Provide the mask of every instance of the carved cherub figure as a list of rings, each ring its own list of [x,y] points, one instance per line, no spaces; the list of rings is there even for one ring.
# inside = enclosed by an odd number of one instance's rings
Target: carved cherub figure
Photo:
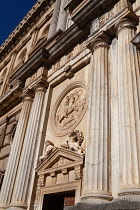
[[[44,145],[43,154],[40,158],[40,160],[42,160],[52,152],[54,148],[55,148],[53,143],[49,140],[46,140]]]
[[[83,133],[78,130],[70,130],[68,134],[68,136],[66,140],[65,141],[61,146],[62,147],[66,149],[69,149],[78,153],[79,154],[85,153],[84,152],[84,148],[81,146],[83,142],[84,138],[84,137]]]

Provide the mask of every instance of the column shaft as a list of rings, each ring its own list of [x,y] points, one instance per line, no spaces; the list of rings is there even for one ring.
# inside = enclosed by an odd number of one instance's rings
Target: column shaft
[[[139,100],[140,86],[139,81],[140,75],[138,63],[138,54],[136,48],[132,45],[131,41],[135,35],[135,30],[134,25],[128,19],[124,19],[119,22],[117,26],[118,30],[118,77],[119,99],[119,109],[120,141],[121,163],[121,169],[120,167],[121,175],[121,187],[122,191],[119,193],[122,195],[126,193],[130,193],[131,194],[134,189],[139,188],[139,194],[140,192],[140,175],[139,177],[140,169],[140,107]]]
[[[40,122],[41,113],[44,99],[44,97],[46,90],[45,88],[39,86],[36,89],[34,101],[32,106],[30,115],[26,132],[25,137],[24,143],[21,155],[18,171],[14,189],[11,206],[16,206],[15,204],[22,209],[22,205],[24,209],[25,208],[28,198],[28,193],[30,186],[30,178],[34,169],[34,160],[36,148],[37,139]]]
[[[32,103],[32,97],[25,94],[23,104],[19,119],[14,137],[12,146],[10,154],[7,165],[7,169],[5,174],[3,183],[0,196],[0,203],[4,205],[5,204],[9,204],[12,194],[16,176],[17,172],[18,165],[22,147],[26,129],[30,111]]]
[[[100,203],[100,200],[109,200],[112,198],[109,191],[109,153],[108,149],[109,145],[109,129],[108,96],[108,47],[107,43],[103,42],[103,40],[99,40],[94,43],[93,62],[93,69],[91,89],[90,95],[89,114],[89,127],[88,131],[89,135],[88,139],[86,152],[85,173],[85,194],[90,194],[90,198],[93,197],[93,201],[97,199]]]

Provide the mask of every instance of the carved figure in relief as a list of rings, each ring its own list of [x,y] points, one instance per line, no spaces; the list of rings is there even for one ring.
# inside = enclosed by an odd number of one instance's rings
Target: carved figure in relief
[[[60,157],[59,161],[54,164],[53,167],[55,167],[65,165],[71,163],[71,161],[62,157]]]
[[[43,154],[40,158],[40,160],[42,160],[52,152],[54,148],[55,148],[53,143],[51,141],[47,140],[46,140],[44,145]]]
[[[81,146],[84,140],[84,136],[83,133],[78,130],[71,130],[70,132],[69,130],[68,137],[66,140],[61,146],[62,147],[66,149],[69,149],[78,153],[79,154],[83,154],[85,151],[83,147]]]
[[[76,89],[72,91],[67,95],[66,96],[61,103],[56,114],[56,123],[58,128],[67,128],[73,125],[77,119],[79,117],[85,106],[86,100],[85,94],[85,90],[81,88],[77,89],[76,91]]]

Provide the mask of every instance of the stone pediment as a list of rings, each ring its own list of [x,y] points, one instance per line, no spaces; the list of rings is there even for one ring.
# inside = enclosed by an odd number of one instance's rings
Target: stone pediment
[[[36,169],[37,173],[40,174],[45,174],[50,172],[51,171],[55,171],[62,170],[64,168],[71,168],[77,165],[79,165],[83,164],[83,155],[78,154],[72,151],[62,148],[55,148],[53,152],[49,155],[40,163]]]

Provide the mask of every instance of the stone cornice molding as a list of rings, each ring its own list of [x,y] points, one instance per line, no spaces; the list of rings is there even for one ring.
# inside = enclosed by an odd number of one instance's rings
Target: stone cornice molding
[[[45,64],[46,61],[49,55],[48,56],[48,51],[45,49],[40,49],[36,54],[31,57],[28,61],[24,63],[24,65],[19,68],[10,78],[10,82],[16,78],[18,77],[19,78],[22,80],[24,80],[29,77],[32,73],[42,65]]]
[[[20,96],[22,92],[23,85],[21,81],[15,81],[15,83],[13,87],[11,88],[13,89],[11,89],[2,96],[0,98],[0,108],[1,106],[0,112],[0,116],[4,114],[6,112],[10,110],[12,106],[13,107],[16,106],[21,100]]]
[[[78,41],[83,39],[84,37],[89,35],[89,27],[85,28],[83,31],[79,30],[77,26],[75,24],[69,29],[60,37],[61,33],[61,31],[58,31],[54,36],[42,43],[39,47],[38,51],[33,52],[32,55],[27,62],[24,63],[22,67],[21,67],[10,77],[10,81],[14,80],[17,77],[21,79],[21,80],[25,80],[28,76],[30,76],[32,72],[35,72],[35,69],[39,68],[42,64],[45,64],[46,66],[50,66],[53,62],[59,58],[72,48]],[[55,41],[57,38],[57,42]]]
[[[53,1],[53,0],[52,1],[44,0],[38,0],[36,3],[27,14],[15,29],[9,36],[1,46],[0,48],[0,52],[1,58],[3,53],[4,55],[4,51],[11,45],[11,42],[13,46],[13,44],[19,37],[20,34],[21,36],[21,31],[27,30],[27,25],[30,25],[31,22],[35,20],[35,17],[38,17],[39,14],[42,9],[44,12],[45,7],[46,5],[46,7],[51,5]],[[47,1],[47,5],[46,3]]]
[[[74,9],[76,9],[74,8],[78,6],[76,5],[78,5],[83,1],[81,0],[68,0],[65,4],[64,9],[66,10],[70,9],[68,10],[71,11]]]
[[[17,53],[25,46],[30,39],[31,38],[31,34],[29,34],[21,43],[15,50],[14,52]]]
[[[103,15],[96,18],[92,21],[92,24],[90,30],[90,35],[87,41],[87,47],[91,41],[92,43],[92,40],[99,38],[97,37],[102,37],[102,34],[104,34],[112,39],[116,36],[116,31],[115,24],[124,18],[126,18],[130,19],[134,21],[137,26],[138,22],[138,16],[133,12],[132,7],[131,1],[123,0],[119,0],[112,8],[110,11],[103,13]],[[104,38],[104,35],[103,36]]]
[[[5,125],[9,122],[9,117],[7,115],[6,117],[0,120],[0,126]]]
[[[9,58],[5,60],[0,67],[0,71],[1,70],[10,62],[11,58],[11,57],[12,56],[8,57]]]
[[[110,6],[118,2],[118,0],[109,0],[107,4],[106,0],[101,0],[103,1],[97,0],[91,0],[86,2],[85,3],[78,11],[75,10],[74,14],[72,16],[72,20],[81,28],[85,27],[87,23],[87,21],[92,21],[93,19],[98,17],[99,16],[100,16],[102,10],[106,11]]]
[[[115,25],[116,33],[118,35],[119,32],[127,28],[131,28],[136,30],[136,26],[138,23],[138,19],[136,19],[138,18],[134,19],[130,18],[132,19],[128,18],[124,18],[120,19]]]
[[[81,165],[83,166],[84,164],[84,155],[78,154],[72,151],[62,148],[60,148],[56,147],[52,153],[48,156],[37,166],[36,171],[38,175],[42,175],[49,174],[53,172],[57,172],[61,170],[65,170],[71,168],[72,166],[76,168],[77,167]],[[50,167],[50,165],[54,165],[56,163],[57,157],[61,157],[61,155],[64,159],[65,157],[69,159],[69,160],[73,160],[73,161],[66,164],[58,165],[60,166]]]

